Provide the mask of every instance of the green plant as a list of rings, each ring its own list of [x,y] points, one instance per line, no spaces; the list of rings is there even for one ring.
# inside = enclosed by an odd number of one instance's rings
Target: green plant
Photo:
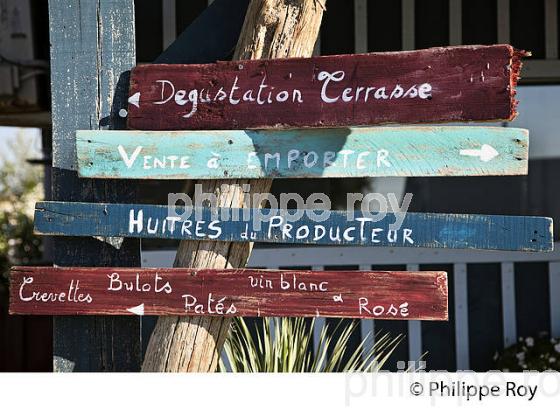
[[[27,163],[26,160],[29,154],[29,145],[20,134],[17,139],[0,152],[0,193],[0,287],[7,285],[7,277],[10,266],[17,264],[28,264],[41,259],[41,242],[39,238],[33,235],[33,211],[35,202],[42,197],[42,189],[41,185],[42,175],[41,170]]]
[[[542,371],[549,370],[553,370],[560,371],[560,339],[552,338],[546,333],[542,333],[535,337],[519,338],[518,343],[509,347],[502,352],[496,353],[494,357],[495,365],[496,369],[505,371],[518,372],[526,370]]]
[[[219,371],[246,372],[345,372],[367,372],[378,371],[388,359],[401,340],[402,336],[391,339],[388,334],[376,337],[373,347],[366,348],[370,335],[352,352],[347,351],[347,345],[359,322],[354,321],[348,326],[341,320],[332,332],[328,325],[321,327],[317,352],[313,352],[312,346],[313,340],[314,318],[311,322],[301,318],[265,318],[261,329],[251,330],[244,318],[237,318],[233,320],[232,330],[224,345],[224,353],[228,366],[220,359]],[[338,337],[333,337],[333,332]]]

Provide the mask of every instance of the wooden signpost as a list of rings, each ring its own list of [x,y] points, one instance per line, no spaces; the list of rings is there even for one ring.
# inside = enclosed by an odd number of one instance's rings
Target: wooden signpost
[[[294,57],[311,57],[317,39],[326,0],[300,0],[287,2],[283,0],[251,0],[233,56],[233,60]],[[179,316],[159,318],[148,343],[142,368],[145,371],[215,371],[218,362],[222,345],[226,339],[230,325],[229,318],[219,317],[186,317]],[[251,243],[237,243],[182,241],[179,245],[174,266],[202,268],[244,267],[252,250]],[[232,207],[241,206],[247,194],[235,187],[248,181],[227,180],[202,181],[203,192],[212,192],[218,195],[218,207]],[[189,49],[199,48],[201,43],[205,43],[206,32],[212,25],[212,31],[221,31],[221,22],[213,20],[211,25],[203,24],[204,32],[199,41],[192,41],[193,36],[188,36],[181,47]],[[273,181],[268,179],[249,180],[251,192],[269,192]],[[220,4],[220,0],[215,0],[210,7]],[[223,3],[231,4],[234,0],[222,0]],[[190,62],[207,62],[206,58]],[[234,11],[227,14],[228,17],[236,15]]]
[[[235,269],[162,269],[16,267],[11,270],[10,313],[15,314],[48,315],[130,315],[249,316],[338,317],[413,320],[447,320],[447,276],[445,272],[332,271],[298,271]]]
[[[417,127],[342,128],[325,129],[198,131],[78,131],[76,137],[79,176],[91,178],[171,179],[278,178],[404,176],[454,176],[523,175],[527,173],[528,155],[528,131],[522,129],[498,127]]]
[[[295,211],[245,209],[248,195],[270,190],[271,178],[415,176],[526,175],[528,156],[528,131],[511,128],[451,127],[355,128],[369,125],[511,120],[516,116],[515,92],[524,53],[506,45],[450,47],[406,52],[303,58],[311,54],[325,5],[321,1],[275,2],[251,1],[234,57],[241,61],[185,65],[142,65],[132,69],[127,107],[106,97],[100,110],[99,100],[113,85],[87,100],[73,87],[79,103],[94,104],[85,111],[96,116],[69,115],[55,151],[55,165],[64,170],[76,170],[74,158],[60,153],[74,152],[66,136],[77,118],[89,118],[89,128],[98,128],[98,122],[116,129],[125,117],[130,131],[79,131],[76,136],[77,168],[81,177],[124,179],[202,179],[203,192],[216,193],[218,208],[174,208],[161,205],[73,202],[41,202],[36,205],[35,226],[36,234],[93,237],[120,248],[124,237],[182,239],[175,266],[190,266],[184,269],[19,267],[12,269],[10,310],[15,314],[88,315],[161,315],[147,348],[143,370],[214,370],[231,316],[314,316],[388,319],[447,320],[447,275],[443,272],[298,271],[221,269],[245,266],[252,242],[303,244],[457,248],[539,251],[552,250],[552,219],[538,217],[405,213],[387,214],[382,218],[359,212],[326,211],[306,211],[294,219]],[[111,61],[114,41],[106,41],[105,34],[121,31],[100,29],[119,7],[85,9],[100,20],[91,40],[103,40],[103,48],[89,40],[88,50],[104,50],[101,62]],[[74,248],[59,247],[57,262],[83,264]],[[90,191],[72,179],[65,199],[72,200],[77,185],[79,197],[107,189]],[[72,82],[59,81],[57,107],[66,107],[63,88]],[[250,183],[251,191],[242,191],[237,181],[221,186],[234,177]],[[96,70],[97,85],[117,84],[104,77]],[[76,25],[79,17],[64,18],[71,33]],[[80,60],[74,55],[70,73],[73,80]],[[70,9],[55,1],[54,12],[66,13]],[[61,68],[53,71],[53,79],[65,79]],[[221,5],[206,15],[225,15]],[[209,19],[201,19],[195,31],[207,26]],[[173,52],[159,61],[174,62]],[[58,350],[65,350],[63,338],[58,338]],[[131,16],[131,3],[126,1],[127,16]],[[105,63],[103,72],[115,68]],[[221,53],[230,49],[222,42]],[[81,338],[85,332],[72,328]],[[72,368],[63,362],[58,368]]]
[[[552,229],[552,219],[543,217],[468,215],[427,213],[388,214],[378,222],[360,212],[330,211],[327,220],[316,222],[306,212],[296,220],[290,221],[288,215],[277,210],[265,210],[226,208],[217,208],[215,214],[208,208],[191,208],[191,215],[183,214],[186,208],[177,208],[175,214],[170,215],[168,206],[159,205],[139,205],[90,203],[41,202],[36,205],[35,218],[35,232],[44,235],[84,236],[105,238],[126,237],[216,241],[285,243],[298,244],[375,246],[510,250],[529,251],[551,251],[553,246]],[[255,225],[256,215],[265,215],[259,225]],[[401,227],[391,228],[400,218]],[[316,210],[318,216],[323,211]]]
[[[249,61],[222,62],[202,65],[141,65],[132,70],[128,112],[120,112],[128,117],[128,125],[130,129],[151,130],[200,129],[245,129],[256,128],[349,126],[391,123],[426,123],[455,121],[512,120],[516,115],[515,88],[519,75],[521,57],[526,54],[507,45],[437,48],[406,52]]]

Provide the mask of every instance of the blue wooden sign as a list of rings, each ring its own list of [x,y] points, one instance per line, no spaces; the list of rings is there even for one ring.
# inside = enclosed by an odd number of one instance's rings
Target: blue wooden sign
[[[423,127],[404,127],[272,130],[252,131],[78,131],[76,136],[79,176],[93,178],[171,179],[273,178],[407,176],[456,176],[527,175],[528,149],[528,130],[514,128],[451,126]]]
[[[361,212],[322,211],[318,210],[270,210],[223,208],[215,208],[215,213],[209,208],[179,208],[157,205],[50,202],[41,202],[36,205],[35,218],[35,232],[39,234],[77,236],[158,238],[192,240],[238,241],[303,244],[414,247],[441,248],[458,248],[533,251],[551,251],[553,246],[552,219],[543,217],[499,216],[423,213],[389,213],[380,220],[376,215],[367,215]],[[297,217],[294,213],[299,211],[301,215]]]

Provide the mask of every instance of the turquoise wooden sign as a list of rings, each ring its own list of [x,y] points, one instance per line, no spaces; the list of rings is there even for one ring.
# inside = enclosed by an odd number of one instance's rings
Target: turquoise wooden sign
[[[528,149],[528,131],[523,129],[496,127],[441,126],[427,127],[403,127],[271,130],[253,131],[234,130],[230,131],[77,131],[77,151],[79,176],[91,178],[170,179],[280,178],[410,176],[456,176],[527,175]]]
[[[214,213],[210,208],[178,208],[159,205],[47,202],[41,202],[36,205],[35,218],[35,233],[47,235],[85,236],[108,238],[128,237],[245,242],[258,242],[304,244],[412,247],[533,251],[551,251],[553,246],[551,218],[537,217],[419,213],[389,213],[379,220],[361,212],[330,211],[326,215],[317,210],[307,210],[295,218],[293,213],[304,210],[269,210],[226,208],[216,208]],[[316,218],[322,214],[324,219]]]

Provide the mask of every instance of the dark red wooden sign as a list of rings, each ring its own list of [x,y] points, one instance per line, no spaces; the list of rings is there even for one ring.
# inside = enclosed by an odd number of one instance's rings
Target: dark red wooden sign
[[[11,272],[10,313],[36,315],[169,315],[260,316],[345,317],[352,318],[448,320],[447,276],[445,272],[323,271],[292,271],[239,269],[223,270],[171,269],[14,267]]]
[[[237,129],[283,127],[316,127],[362,125],[389,123],[418,123],[456,121],[511,120],[516,116],[514,94],[520,70],[520,58],[526,54],[507,45],[436,48],[417,51],[284,59],[227,62],[199,65],[141,65],[132,70],[128,114],[128,126],[133,129],[150,130],[195,129]]]

